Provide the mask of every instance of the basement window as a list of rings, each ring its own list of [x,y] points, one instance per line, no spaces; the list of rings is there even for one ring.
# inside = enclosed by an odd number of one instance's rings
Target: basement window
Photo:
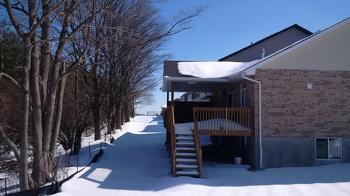
[[[341,138],[316,138],[316,159],[319,160],[340,160],[342,157],[342,142]]]

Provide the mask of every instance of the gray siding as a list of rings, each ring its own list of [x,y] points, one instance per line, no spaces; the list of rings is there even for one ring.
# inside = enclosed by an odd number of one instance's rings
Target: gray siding
[[[303,31],[297,28],[289,28],[289,29],[260,42],[255,44],[254,46],[246,48],[239,52],[235,53],[221,60],[226,61],[247,62],[259,59],[262,57],[262,50],[265,49],[265,56],[267,56],[289,45],[306,37],[310,35]]]
[[[263,63],[259,68],[280,69],[320,70],[330,71],[328,70],[350,71],[350,19],[348,19],[335,26],[318,34],[311,38],[279,54]]]

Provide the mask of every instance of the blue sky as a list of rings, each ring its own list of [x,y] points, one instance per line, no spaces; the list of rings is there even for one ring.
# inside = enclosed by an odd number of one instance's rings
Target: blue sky
[[[156,5],[160,10],[161,14],[165,19],[170,21],[175,17],[184,12],[189,12],[198,6],[202,6],[206,7],[205,11],[199,16],[193,20],[191,29],[176,35],[171,38],[164,48],[164,53],[171,55],[171,59],[188,60],[199,60],[214,61],[235,51],[250,44],[250,42],[255,42],[275,32],[294,24],[298,24],[313,32],[323,29],[333,24],[350,16],[350,0],[237,0],[169,0],[167,1],[159,1]],[[166,104],[166,94],[161,92],[158,87],[154,92],[154,104],[139,108],[138,107],[137,112],[142,113],[149,111],[159,111],[161,106]],[[162,70],[159,70],[159,77],[161,77]],[[159,87],[162,85],[160,81]]]

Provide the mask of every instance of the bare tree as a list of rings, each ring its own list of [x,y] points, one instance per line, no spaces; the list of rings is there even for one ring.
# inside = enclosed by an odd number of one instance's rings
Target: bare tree
[[[9,20],[19,36],[21,37],[25,50],[25,57],[21,73],[20,82],[6,73],[0,73],[10,79],[21,88],[21,125],[18,132],[20,144],[19,149],[13,148],[14,153],[19,154],[19,164],[20,184],[21,190],[25,190],[31,187],[36,187],[45,183],[51,179],[50,170],[52,169],[58,136],[61,119],[66,72],[80,63],[81,59],[67,65],[64,62],[65,54],[64,50],[68,41],[78,30],[89,22],[95,16],[97,8],[93,1],[84,1],[74,0],[70,1],[32,0],[11,2],[10,0],[5,0],[0,4],[5,7]],[[28,138],[29,124],[30,119],[32,123],[33,141],[32,141],[34,161],[33,162],[32,175],[27,175],[30,174],[28,168],[28,150],[29,142]],[[83,10],[89,13],[85,19],[78,24],[73,24],[72,20],[76,12]],[[6,138],[4,134],[1,137]]]
[[[24,48],[24,58],[19,79],[0,69],[0,79],[6,78],[19,88],[20,96],[20,125],[17,129],[19,146],[0,128],[0,136],[12,149],[18,160],[19,166],[20,186],[21,190],[40,186],[49,181],[55,179],[52,175],[55,164],[55,156],[57,143],[61,126],[64,95],[67,77],[78,68],[80,79],[85,82],[84,87],[88,95],[89,104],[94,123],[95,139],[99,139],[101,121],[107,120],[109,131],[120,127],[123,122],[128,120],[135,104],[150,97],[150,92],[157,84],[154,75],[164,56],[159,53],[163,45],[170,36],[189,28],[190,21],[200,13],[200,9],[176,19],[174,23],[168,24],[161,19],[158,11],[149,0],[122,0],[118,1],[108,0],[25,0],[20,1],[0,0],[0,4],[7,14],[7,19],[21,40]],[[28,157],[28,151],[30,144],[33,149],[33,164],[29,171]],[[102,105],[106,106],[106,119],[101,119],[101,109]],[[81,119],[76,115],[78,121],[75,126],[81,125]],[[27,136],[31,130],[32,140]],[[77,97],[85,95],[77,93]],[[76,113],[81,109],[75,108]]]
[[[115,128],[120,128],[123,121],[128,121],[130,116],[130,111],[131,103],[135,103],[135,99],[144,95],[153,90],[158,81],[154,78],[154,73],[158,68],[162,61],[164,56],[159,53],[163,45],[169,37],[184,30],[189,28],[190,21],[202,11],[201,7],[192,13],[181,17],[177,19],[170,25],[160,20],[158,10],[151,5],[150,1],[143,0],[137,1],[128,1],[122,8],[120,15],[113,15],[110,19],[115,26],[119,25],[119,29],[110,29],[107,33],[109,39],[107,43],[106,54],[110,72],[108,80],[109,82],[107,118],[110,119],[109,128],[109,132]]]

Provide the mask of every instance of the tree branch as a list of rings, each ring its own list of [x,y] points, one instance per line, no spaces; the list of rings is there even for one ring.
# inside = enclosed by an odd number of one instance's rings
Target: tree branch
[[[22,87],[18,81],[16,79],[9,75],[3,72],[0,72],[0,80],[2,77],[6,77],[7,78],[13,83],[17,86],[20,87]]]
[[[24,34],[18,23],[14,13],[13,14],[13,10],[12,5],[11,5],[9,0],[4,0],[5,4],[4,2],[5,9],[6,7],[7,12],[12,24],[19,35],[23,38]]]
[[[17,160],[19,161],[20,160],[20,156],[19,151],[15,143],[9,138],[7,136],[3,129],[3,126],[0,125],[0,137],[7,145],[11,147]]]

